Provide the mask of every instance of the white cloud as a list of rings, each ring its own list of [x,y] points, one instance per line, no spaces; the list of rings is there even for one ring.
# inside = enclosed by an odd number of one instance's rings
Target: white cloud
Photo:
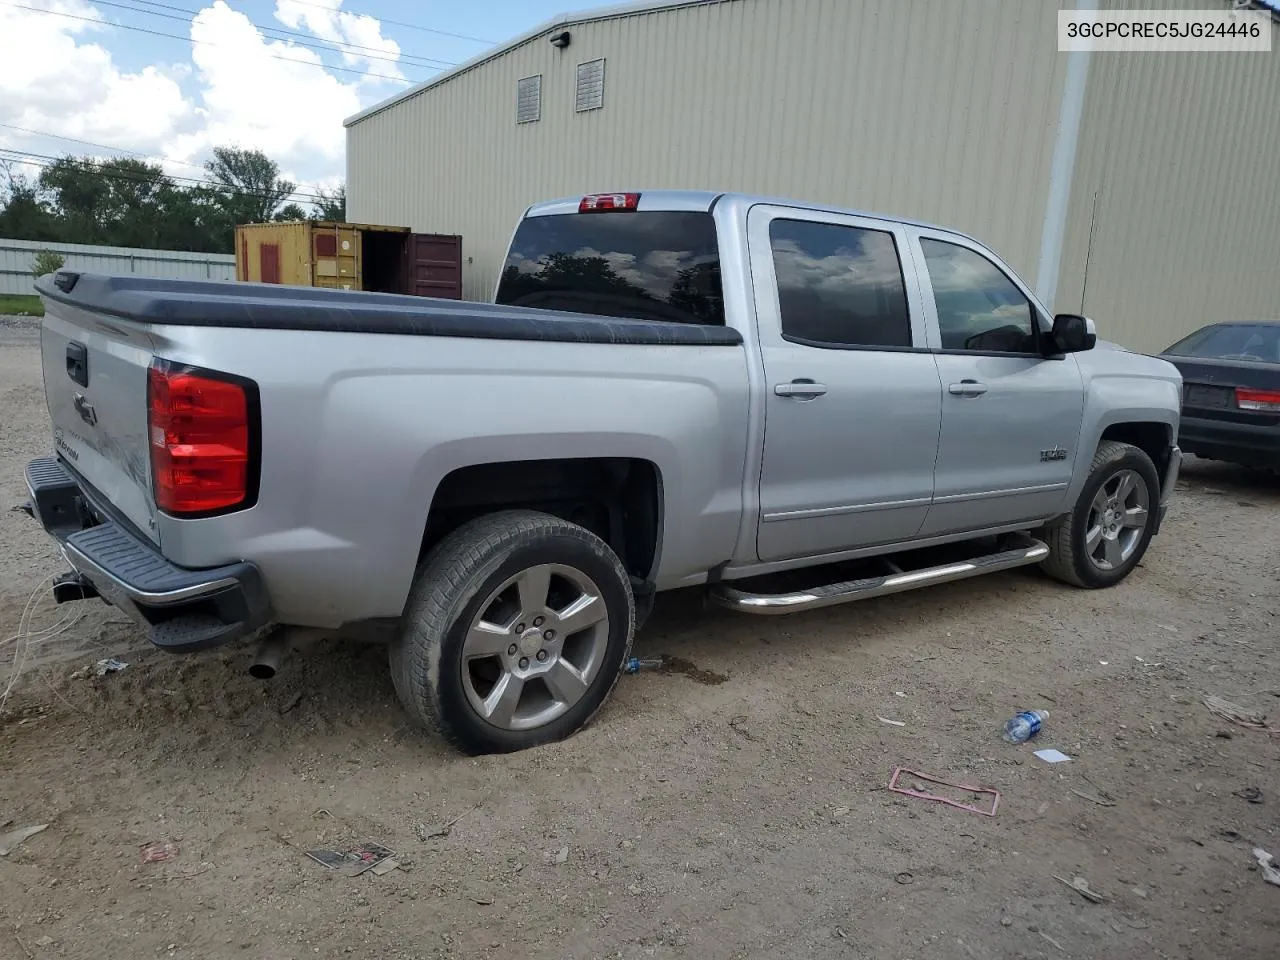
[[[403,76],[395,65],[385,59],[399,60],[400,49],[397,43],[383,36],[380,21],[371,16],[355,14],[340,10],[343,0],[309,0],[305,4],[290,0],[277,0],[274,15],[277,20],[291,30],[306,30],[327,41],[352,45],[362,49],[342,51],[344,63],[368,68],[370,72],[383,74],[399,79]]]
[[[321,52],[286,41],[266,39],[247,17],[220,0],[206,4],[192,20],[190,48],[172,41],[175,62],[154,64],[132,72],[120,68],[110,52],[133,41],[130,32],[112,27],[104,11],[87,0],[22,0],[43,12],[0,5],[0,125],[0,145],[45,154],[96,152],[87,145],[39,139],[9,128],[21,127],[170,159],[169,173],[198,177],[187,163],[203,163],[213,146],[227,144],[262,149],[301,183],[332,183],[341,176],[345,137],[341,120],[386,94],[385,81],[325,70]],[[338,11],[341,0],[330,0],[328,10],[293,6],[317,15],[280,21],[321,38],[361,44],[392,58],[400,56],[397,44],[383,37],[378,20]],[[390,76],[400,76],[394,63],[343,54],[344,66]]]
[[[106,28],[75,19],[0,4],[0,119],[0,123],[115,144],[141,144],[154,149],[189,110],[170,68],[151,65],[136,73],[122,73],[114,64],[110,53],[101,45],[107,34]],[[101,13],[83,0],[28,0],[28,5],[80,17],[101,19]],[[19,137],[0,127],[1,142],[13,146]]]
[[[195,130],[175,137],[170,144],[171,155],[183,159],[204,156],[213,146],[232,143],[260,149],[286,167],[299,168],[315,177],[341,163],[345,140],[341,119],[359,110],[361,102],[356,83],[346,83],[320,68],[321,54],[304,47],[266,40],[246,17],[219,0],[196,15],[192,25],[194,76],[199,92],[193,114],[200,120]]]

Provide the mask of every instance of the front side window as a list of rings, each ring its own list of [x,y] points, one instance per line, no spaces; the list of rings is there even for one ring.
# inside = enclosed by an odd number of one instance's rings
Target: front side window
[[[1037,353],[1037,346],[1032,306],[1027,298],[1002,270],[984,256],[957,244],[931,239],[920,240],[934,294],[943,349],[991,353]]]
[[[789,340],[822,347],[902,348],[911,346],[910,323],[902,271],[894,239],[888,232],[857,227],[793,220],[774,220],[770,227],[770,240],[777,279],[783,336]]]

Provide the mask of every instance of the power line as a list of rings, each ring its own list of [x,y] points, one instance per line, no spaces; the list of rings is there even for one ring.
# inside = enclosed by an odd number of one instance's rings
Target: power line
[[[272,199],[274,194],[248,191],[210,181],[161,173],[156,177],[130,174],[126,172],[102,170],[100,163],[91,168],[80,166],[78,171],[90,176],[136,183],[152,183],[161,177],[181,185],[200,186],[224,192],[261,199]],[[76,158],[56,157],[0,146],[0,153],[12,153],[18,156],[0,158],[45,169],[67,160],[75,162]],[[301,200],[316,204],[329,198],[303,192],[290,192],[282,200]]]
[[[147,29],[125,24],[120,24],[53,10],[47,10],[4,1],[3,5],[32,12],[63,17],[85,22],[131,30],[144,34],[178,40],[187,43],[218,47],[225,47],[226,45]],[[338,66],[333,66],[267,53],[268,57],[286,62],[310,66],[325,70],[330,70],[382,79],[398,83],[409,83],[414,82],[403,78]]]
[[[204,166],[186,161],[138,152],[129,149],[32,129],[0,122],[1,127],[29,134],[34,136],[55,139],[130,155],[130,156],[155,162],[175,164],[197,170],[206,171]],[[51,158],[47,155],[30,153],[16,148],[0,146],[0,151],[7,151],[15,153],[27,153],[31,156],[55,160],[66,159],[70,157]],[[167,174],[163,174],[173,180],[182,180],[196,184],[208,184],[212,181]],[[290,195],[310,200],[328,199],[322,195],[303,192],[297,192]]]
[[[398,57],[385,56],[386,50],[343,41],[331,40],[300,32],[249,21],[252,26],[265,34],[269,32],[286,35],[287,41],[302,46],[324,51],[333,50],[365,59],[395,63],[408,60],[423,61],[406,65],[435,69],[458,65],[454,62],[412,54],[402,54]],[[188,15],[181,16],[143,9],[108,0],[92,0],[97,6],[105,5],[147,16],[153,16],[188,23],[201,11],[148,0],[133,0],[148,5]],[[266,37],[273,40],[286,38]]]
[[[9,147],[0,147],[0,151],[20,155],[14,159],[18,162],[29,163],[34,166],[45,167],[69,160],[76,163],[77,157],[57,157]],[[170,180],[195,186],[218,187],[223,186],[209,180],[168,174],[161,171],[160,175]],[[133,176],[124,173],[103,171],[97,169],[85,172],[98,173],[104,176],[112,176],[139,181],[150,181],[152,177],[140,176]],[[288,197],[314,201],[325,199],[317,194],[296,191],[290,193]]]
[[[194,169],[205,170],[201,165],[160,156],[146,154],[131,150],[72,137],[35,130],[1,122],[0,127],[6,128],[36,136],[60,140],[127,154],[139,158],[180,165]]]
[[[389,19],[381,17],[374,17],[380,22],[423,32],[485,44],[493,45],[498,42],[472,36],[449,32],[414,24]],[[301,6],[305,6],[328,11],[332,13],[345,12],[357,15],[352,11],[338,11],[328,5],[307,0],[287,0],[287,2]]]
[[[321,198],[303,194],[289,194],[280,199],[274,194],[256,192],[204,181],[195,181],[190,184],[174,184],[180,188],[188,189],[192,186],[205,186],[216,192],[257,199],[278,199],[279,203],[300,201],[316,205],[329,198]],[[82,168],[78,171],[87,176],[130,183],[155,183],[152,178],[131,175],[125,172]],[[14,158],[0,157],[0,161],[8,160],[46,169],[54,165],[55,161],[36,160],[20,157]],[[171,180],[184,178],[167,177]]]

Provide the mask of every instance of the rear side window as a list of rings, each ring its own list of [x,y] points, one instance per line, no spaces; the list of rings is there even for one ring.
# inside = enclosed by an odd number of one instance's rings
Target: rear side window
[[[725,324],[715,223],[710,213],[674,211],[620,211],[525,218],[518,227],[502,273],[496,300],[500,304],[596,314],[624,318],[716,325]]]
[[[1224,324],[1203,328],[1170,347],[1165,353],[1171,355],[1212,359],[1236,359],[1280,363],[1280,325],[1244,324]]]
[[[783,337],[812,346],[886,348],[911,346],[911,333],[904,282],[895,241],[889,232],[831,224],[782,219],[771,222],[770,239],[778,286]]]

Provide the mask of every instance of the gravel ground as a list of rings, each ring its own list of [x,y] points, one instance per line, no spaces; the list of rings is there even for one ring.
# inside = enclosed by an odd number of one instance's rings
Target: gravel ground
[[[97,603],[55,608],[39,584],[61,568],[55,549],[26,515],[0,511],[0,638],[15,633],[32,592],[31,640],[0,645],[0,692],[20,670],[0,712],[0,822],[50,825],[0,860],[0,957],[183,958],[340,956],[542,958],[1256,958],[1279,955],[1280,887],[1267,886],[1249,851],[1256,844],[1280,856],[1280,739],[1217,719],[1200,702],[1209,693],[1280,716],[1276,642],[1280,484],[1232,467],[1190,463],[1162,535],[1132,578],[1111,592],[1076,592],[1024,571],[783,619],[759,620],[705,608],[696,593],[663,596],[636,652],[679,655],[691,670],[628,676],[593,726],[568,742],[512,756],[464,759],[409,727],[395,702],[381,649],[322,641],[302,651],[267,685],[248,679],[245,648],[178,659],[153,650],[119,614]],[[19,502],[24,462],[49,450],[34,324],[0,320],[0,490]],[[888,776],[899,765],[1002,792],[995,818],[887,792]],[[376,840],[399,852],[405,869],[353,878],[327,871],[304,852]],[[1059,748],[1073,759],[1053,766],[997,739],[998,724],[1025,706],[1052,711],[1037,746]],[[125,672],[87,679],[76,671],[107,655],[129,662]],[[179,852],[166,862],[141,863],[142,845],[171,840]],[[1094,904],[1056,879],[1081,876],[1105,901]]]

